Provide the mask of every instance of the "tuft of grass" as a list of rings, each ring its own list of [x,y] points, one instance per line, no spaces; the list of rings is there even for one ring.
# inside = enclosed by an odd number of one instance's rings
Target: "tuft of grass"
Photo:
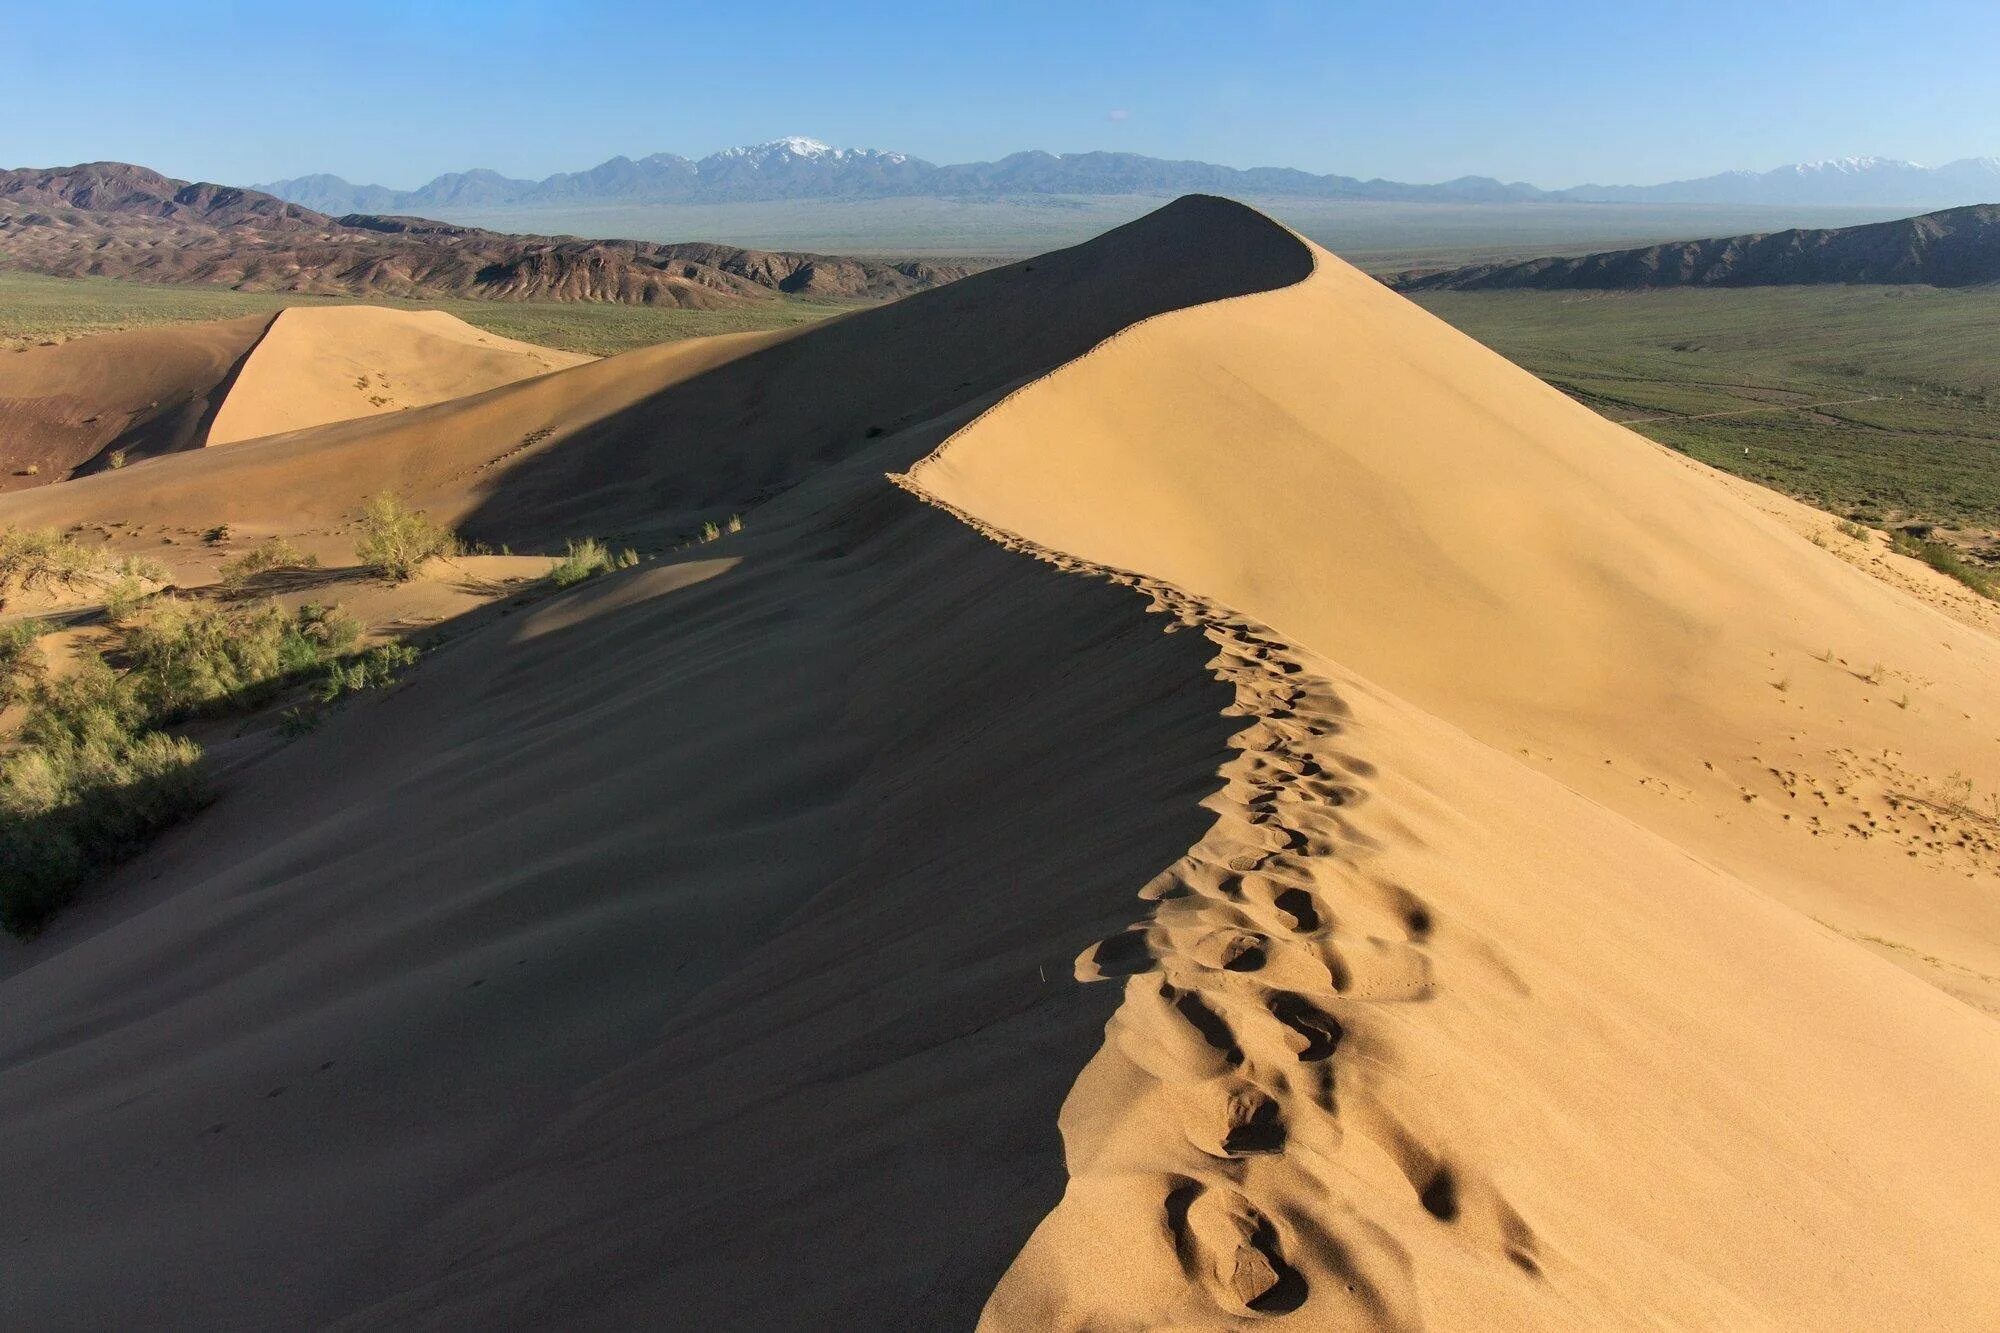
[[[1836,525],[1836,529],[1843,535],[1855,541],[1867,543],[1871,538],[1871,529],[1850,520],[1841,520]]]
[[[93,652],[66,679],[39,682],[16,744],[0,762],[0,927],[22,938],[34,935],[91,878],[135,851],[155,832],[196,812],[209,798],[198,744],[157,731],[136,681],[118,674]]]
[[[382,577],[395,582],[407,581],[427,559],[455,554],[459,546],[453,532],[431,520],[424,512],[411,509],[402,499],[386,491],[369,502],[361,518],[362,536],[356,547],[357,556],[366,567]]]
[[[614,552],[598,539],[587,537],[567,543],[566,555],[551,568],[549,578],[557,588],[566,588],[613,570],[628,568],[638,563],[637,552],[629,548]]]
[[[124,449],[111,451],[107,459],[108,465],[113,470],[121,469],[127,464],[127,454]]]

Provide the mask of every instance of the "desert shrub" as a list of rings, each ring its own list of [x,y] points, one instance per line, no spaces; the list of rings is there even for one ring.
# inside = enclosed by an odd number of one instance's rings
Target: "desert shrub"
[[[420,511],[412,510],[398,496],[385,492],[367,503],[361,519],[362,536],[356,547],[357,555],[364,565],[381,576],[399,582],[409,580],[423,562],[435,556],[454,554],[457,548],[456,536]]]
[[[228,541],[233,533],[229,524],[221,524],[210,528],[202,534],[202,539],[205,544],[213,546],[222,544]]]
[[[238,588],[256,575],[277,569],[315,569],[319,563],[317,557],[306,555],[282,538],[272,536],[235,559],[223,562],[218,571],[225,588]]]
[[[158,584],[166,581],[166,571],[155,562],[132,556],[120,557],[101,547],[89,545],[53,529],[0,529],[0,588],[33,589],[59,587],[105,588],[123,581]]]
[[[45,664],[37,641],[49,628],[36,620],[21,620],[0,626],[0,708],[29,697],[35,684],[44,676]]]
[[[637,552],[628,548],[614,553],[595,537],[568,542],[566,554],[551,570],[549,577],[557,588],[566,588],[606,572],[631,567],[639,562]]]
[[[321,703],[331,703],[348,694],[386,687],[394,682],[401,670],[413,664],[420,655],[417,649],[405,644],[378,645],[355,655],[327,664],[315,691]]]
[[[1866,542],[1870,540],[1870,529],[1858,523],[1846,520],[1842,520],[1836,524],[1836,529],[1851,540]]]
[[[0,762],[0,926],[21,937],[34,934],[92,876],[136,850],[152,833],[198,810],[208,797],[197,744],[153,730],[147,704],[132,677],[119,675],[93,653],[66,678],[38,683],[15,745]]]
[[[286,682],[318,668],[349,650],[360,635],[360,623],[339,608],[307,604],[291,614],[271,600],[247,607],[230,607],[169,597],[127,628],[123,645],[142,698],[158,718],[173,719],[236,704],[258,702]]]

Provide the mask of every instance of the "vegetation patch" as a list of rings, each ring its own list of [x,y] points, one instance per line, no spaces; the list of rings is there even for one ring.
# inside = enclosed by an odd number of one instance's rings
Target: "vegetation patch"
[[[114,671],[93,653],[63,680],[37,682],[28,714],[14,744],[0,761],[0,927],[22,938],[36,934],[89,878],[137,850],[157,831],[196,812],[209,798],[197,744],[156,730],[138,681]]]
[[[289,542],[272,536],[242,555],[221,564],[217,572],[224,587],[233,590],[240,588],[260,574],[283,569],[309,569],[318,567],[319,559],[301,552]]]
[[[123,649],[131,675],[154,718],[165,721],[264,703],[283,686],[325,666],[350,651],[361,634],[359,622],[336,606],[308,604],[289,614],[274,600],[238,608],[172,597],[158,601],[123,632]]]
[[[614,552],[597,538],[587,538],[568,542],[566,553],[551,569],[549,579],[558,588],[567,588],[604,573],[633,566],[640,560],[635,550],[628,548]]]
[[[168,574],[158,563],[131,556],[118,556],[104,548],[79,541],[73,535],[50,529],[0,529],[0,594],[15,591],[54,590],[96,591],[165,583]]]
[[[410,579],[427,559],[455,554],[459,547],[454,533],[386,491],[367,503],[361,519],[362,535],[356,547],[357,556],[365,567],[382,577],[399,583]]]
[[[1965,560],[1957,549],[1946,544],[1905,533],[1892,534],[1891,548],[1898,553],[1919,560],[1933,569],[1958,581],[1979,594],[1991,599],[2000,600],[2000,574],[1976,566]]]
[[[37,641],[49,628],[38,621],[22,620],[0,626],[0,708],[24,700],[32,694],[34,686],[43,678],[45,664]]]
[[[28,706],[22,726],[0,755],[0,927],[20,936],[34,935],[89,880],[136,851],[158,830],[196,811],[209,799],[197,743],[165,732],[166,725],[190,717],[261,706],[287,687],[305,683],[316,705],[288,710],[279,729],[292,736],[318,725],[318,708],[359,691],[385,686],[418,657],[417,649],[397,643],[355,652],[362,625],[339,607],[309,604],[291,612],[269,599],[248,606],[167,596],[154,601],[115,634],[110,656],[88,650],[66,677],[48,679],[36,640],[46,627],[23,621],[0,628],[0,689]]]

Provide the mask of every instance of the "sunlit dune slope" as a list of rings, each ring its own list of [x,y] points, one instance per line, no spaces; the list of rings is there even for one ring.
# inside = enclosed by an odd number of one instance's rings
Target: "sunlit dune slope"
[[[1084,957],[1079,975],[1128,976],[1123,1007],[1064,1111],[1072,1187],[996,1293],[993,1327],[1150,1327],[1269,1317],[1302,1326],[1594,1327],[1661,1320],[1714,1327],[1991,1324],[1999,1176],[1978,1154],[2000,1103],[2000,965],[1995,821],[1978,803],[1999,788],[2000,643],[1814,548],[1709,475],[1587,412],[1322,252],[1307,282],[1152,320],[1015,394],[911,473],[918,489],[1046,550],[1162,581],[1152,594],[1191,625],[1246,614],[1263,637],[1216,636],[1250,726],[1206,840],[1149,886],[1145,927]]]
[[[1895,942],[1885,949],[1952,991],[2000,1013],[2000,810],[2000,643],[1861,573],[1747,504],[1715,475],[1598,417],[1322,251],[1309,282],[1140,326],[1012,398],[915,473],[923,487],[993,522],[1062,550],[1157,575],[1226,602],[1845,931]]]
[[[206,444],[216,445],[439,402],[590,361],[589,356],[541,347],[489,334],[440,311],[409,311],[367,306],[307,306],[283,310],[246,359],[207,433]]]

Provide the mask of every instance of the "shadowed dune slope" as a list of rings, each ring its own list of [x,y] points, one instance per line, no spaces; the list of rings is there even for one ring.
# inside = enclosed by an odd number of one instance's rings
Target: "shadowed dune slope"
[[[1083,956],[1079,976],[1127,977],[1121,1009],[1063,1112],[1072,1184],[988,1307],[992,1327],[1142,1327],[1268,1319],[1305,1326],[1593,1327],[1655,1321],[1706,1326],[1982,1326],[1994,1323],[1999,1177],[1979,1153],[2000,1108],[2000,1026],[2000,944],[1993,821],[1951,787],[2000,791],[2000,643],[1815,549],[1701,470],[1594,416],[1324,253],[1303,284],[1154,319],[1010,397],[911,472],[911,485],[1038,549],[1138,573],[1164,608],[1211,634],[1249,715],[1210,834],[1147,890],[1141,929]]]
[[[293,307],[281,312],[244,363],[208,432],[206,444],[222,444],[445,401],[589,361],[587,355],[545,348],[483,332],[442,311],[408,311],[366,306]]]
[[[799,330],[708,339],[637,351],[463,400],[176,460],[175,467],[91,480],[58,498],[24,499],[0,518],[77,521],[336,524],[384,486],[461,523],[471,537],[520,545],[587,533],[673,536],[773,495],[832,461],[1048,370],[1135,321],[1165,310],[1295,281],[1308,271],[1307,257],[1284,230],[1235,204],[1193,196],[1088,243]]]
[[[237,319],[116,333],[0,355],[0,490],[45,486],[76,470],[101,469],[115,450],[132,460],[200,447],[238,369],[273,321],[269,314]]]
[[[1163,304],[1295,280],[1304,270],[1286,234],[1253,215],[1195,201],[1092,251],[1048,258],[1006,283],[1062,276],[1026,309],[989,284],[964,299],[1001,311],[981,337],[955,305],[901,304],[916,328],[816,328],[757,370],[769,343],[743,338],[589,365],[438,408],[179,456],[108,478],[8,500],[4,518],[142,509],[284,531],[401,478],[429,504],[488,505],[527,530],[568,521],[548,499],[565,480],[597,495],[577,521],[689,511],[792,477],[741,535],[603,579],[451,641],[386,698],[359,702],[234,777],[218,803],[79,902],[39,941],[0,946],[1,1322],[390,1325],[968,1326],[1063,1184],[1056,1112],[1109,1016],[1113,996],[1073,986],[1069,960],[1129,917],[1130,892],[1197,838],[1232,723],[1197,636],[1163,637],[1128,591],[1062,577],[1000,549],[888,483],[999,390]],[[458,477],[496,431],[526,432],[567,411],[571,424],[521,492]]]
[[[1057,579],[883,484],[877,468],[694,561],[630,571],[448,647],[400,694],[347,714],[264,764],[195,825],[176,833],[29,953],[0,987],[0,1195],[8,1220],[0,1311],[9,1327],[124,1323],[523,1326],[683,1323],[712,1328],[965,1325],[1062,1184],[1054,1117],[1109,1008],[1067,979],[1073,953],[1123,920],[1131,890],[1199,834],[1198,809],[1228,728],[1197,641],[1164,639],[1122,590]]]

